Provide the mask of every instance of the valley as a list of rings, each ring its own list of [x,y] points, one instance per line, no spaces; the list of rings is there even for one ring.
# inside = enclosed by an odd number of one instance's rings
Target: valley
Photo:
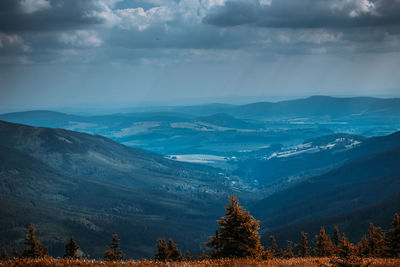
[[[153,256],[157,237],[171,237],[185,250],[198,254],[205,250],[204,243],[214,229],[228,195],[233,191],[261,223],[263,242],[268,243],[267,236],[273,232],[281,244],[287,239],[296,240],[303,229],[313,235],[324,224],[330,232],[336,224],[351,234],[351,240],[361,239],[358,233],[365,232],[369,220],[388,221],[397,210],[399,188],[400,108],[396,99],[349,99],[312,97],[305,99],[274,103],[258,103],[240,106],[218,104],[197,106],[177,107],[140,113],[86,116],[68,114],[51,111],[30,111],[0,115],[0,179],[2,242],[9,245],[23,243],[22,229],[29,224],[34,224],[53,255],[61,255],[64,241],[58,237],[73,234],[79,236],[81,245],[100,244],[115,231],[126,241],[126,252],[136,257],[149,257]],[[100,257],[103,249],[101,245],[93,245],[85,253],[91,257]],[[357,229],[346,221],[349,216],[356,216]],[[381,207],[381,212],[376,212],[377,207]]]

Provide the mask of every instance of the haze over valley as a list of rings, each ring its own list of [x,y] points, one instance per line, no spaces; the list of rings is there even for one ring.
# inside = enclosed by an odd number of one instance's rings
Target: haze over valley
[[[314,221],[325,222],[328,228],[338,224],[354,233],[351,238],[361,238],[345,221],[349,212],[355,213],[370,209],[377,204],[388,208],[379,213],[367,212],[367,219],[360,218],[359,227],[367,227],[368,220],[387,221],[398,206],[400,188],[399,178],[400,120],[400,99],[338,98],[322,96],[275,103],[266,102],[240,105],[208,104],[204,105],[168,107],[166,111],[159,110],[139,113],[123,113],[108,115],[84,116],[43,110],[2,114],[0,129],[2,160],[2,210],[3,218],[12,218],[22,224],[31,221],[48,234],[44,237],[51,245],[51,253],[62,253],[62,243],[55,238],[59,231],[80,233],[83,245],[99,239],[100,234],[117,229],[121,235],[136,236],[126,243],[127,251],[133,255],[150,257],[154,252],[153,243],[158,236],[170,235],[185,248],[198,254],[205,249],[202,243],[212,231],[227,195],[233,190],[260,221],[265,233],[275,232],[280,239],[292,238],[284,228],[292,224],[290,233],[302,226],[311,232],[319,230]],[[17,224],[10,228],[10,220],[2,219],[4,241],[20,238]],[[50,223],[43,213],[49,208],[60,215]],[[91,246],[88,255],[100,255],[102,247]],[[27,216],[21,217],[15,212],[21,209],[32,209]],[[305,217],[298,216],[302,209],[308,209]]]

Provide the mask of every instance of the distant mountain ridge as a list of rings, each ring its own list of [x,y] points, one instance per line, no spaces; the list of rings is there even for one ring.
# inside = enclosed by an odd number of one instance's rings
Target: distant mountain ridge
[[[121,113],[126,115],[133,114],[146,114],[156,113],[161,114],[165,112],[187,114],[194,116],[207,116],[224,113],[235,116],[265,117],[280,116],[357,116],[372,115],[370,116],[382,115],[400,115],[400,98],[351,97],[311,96],[307,98],[272,102],[258,102],[241,105],[223,104],[218,103],[189,106],[165,107],[164,110],[155,107],[156,112]],[[32,119],[40,117],[42,121],[51,121],[54,123],[57,119],[61,119],[65,120],[64,116],[70,116],[71,119],[94,117],[97,116],[85,116],[69,115],[58,112],[42,110],[17,112],[1,114],[0,119],[5,120],[18,120],[24,117],[26,118],[31,117]],[[102,117],[112,116],[114,115],[102,115]]]
[[[302,116],[325,116],[338,117],[349,116],[358,117],[384,115],[400,115],[400,99],[396,98],[392,99],[384,99],[368,97],[339,98],[326,96],[314,96],[303,99],[290,100],[278,102],[262,102],[249,104],[235,107],[230,114],[233,114],[240,117],[248,116],[249,117],[266,117],[273,118],[277,116],[295,117]]]
[[[107,115],[85,116],[72,115],[49,111],[30,111],[4,114],[0,115],[0,120],[28,125],[55,128],[62,128],[70,130],[105,136],[128,146],[141,148],[166,155],[187,154],[206,154],[219,155],[225,151],[229,154],[230,152],[252,150],[274,144],[293,144],[332,133],[347,133],[365,136],[371,136],[386,135],[400,129],[400,98],[384,99],[367,97],[339,98],[324,96],[314,96],[307,98],[276,102],[261,102],[242,105],[216,104],[218,103],[192,106],[182,106],[146,109],[148,112],[122,113]],[[220,148],[214,144],[221,144]]]

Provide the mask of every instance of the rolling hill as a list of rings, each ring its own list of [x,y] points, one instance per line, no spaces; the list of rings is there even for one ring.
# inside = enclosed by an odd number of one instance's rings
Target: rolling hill
[[[112,233],[118,232],[122,240],[122,246],[130,255],[140,257],[153,255],[155,251],[155,240],[159,237],[172,237],[184,249],[199,252],[203,241],[207,239],[211,229],[215,228],[215,219],[222,212],[226,194],[231,190],[220,171],[212,168],[168,160],[156,154],[137,149],[129,148],[103,137],[74,132],[61,129],[51,129],[0,122],[0,207],[1,243],[11,246],[16,242],[21,247],[26,228],[32,224],[38,228],[38,236],[54,255],[62,255],[64,242],[69,235],[74,234],[84,252],[94,257],[100,257]]]
[[[169,160],[156,154],[139,149],[129,148],[104,137],[60,129],[33,127],[0,121],[0,145],[17,149],[42,161],[54,168],[72,174],[83,175],[100,180],[105,180],[123,185],[158,188],[162,186],[171,190],[180,186],[189,190],[202,191],[203,185],[208,186],[210,182],[214,184],[223,182],[215,169],[202,166],[196,166]]]
[[[367,139],[359,148],[346,152],[352,155],[352,159],[340,166],[324,174],[307,179],[287,189],[272,195],[254,204],[251,209],[257,218],[261,219],[262,227],[266,233],[276,232],[284,238],[288,238],[288,232],[294,233],[286,230],[292,228],[297,230],[302,227],[316,233],[321,225],[332,226],[332,222],[344,226],[347,230],[355,226],[348,226],[352,224],[357,225],[357,220],[348,219],[352,211],[357,216],[357,210],[363,210],[364,221],[360,222],[366,224],[365,220],[374,220],[378,217],[374,211],[373,207],[381,204],[384,208],[391,204],[384,203],[395,203],[400,190],[400,132],[388,136]],[[393,209],[390,209],[390,213],[380,214],[379,217],[389,217],[393,215]],[[366,214],[369,209],[371,213],[366,216]],[[361,233],[356,231],[355,236]]]
[[[400,116],[400,99],[384,99],[369,97],[359,97],[341,98],[325,96],[312,96],[307,98],[276,102],[264,102],[254,103],[235,107],[228,113],[241,117],[249,117],[278,118],[283,116],[286,117],[301,117],[305,116],[316,117],[323,117],[328,116],[332,118],[343,117],[349,117],[361,118],[367,116],[382,116],[386,115],[395,116]]]
[[[266,193],[272,193],[285,187],[290,186],[302,180],[325,173],[338,167],[347,162],[394,149],[400,147],[400,142],[399,133],[395,133],[387,136],[366,138],[362,136],[346,134],[334,134],[306,140],[301,144],[295,146],[280,148],[268,148],[254,152],[242,157],[238,164],[239,168],[236,172],[240,177],[251,179],[255,179],[259,182],[260,186],[264,188]]]

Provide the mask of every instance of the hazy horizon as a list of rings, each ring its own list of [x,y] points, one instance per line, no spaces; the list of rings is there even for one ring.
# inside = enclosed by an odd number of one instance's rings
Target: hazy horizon
[[[308,98],[314,96],[325,96],[339,98],[368,97],[387,99],[392,98],[400,98],[400,95],[391,94],[383,95],[329,95],[309,94],[311,95],[277,96],[251,96],[221,97],[214,98],[210,97],[178,99],[174,99],[163,101],[133,102],[101,103],[78,103],[70,105],[51,106],[51,105],[30,106],[6,108],[2,107],[0,109],[0,114],[3,114],[15,112],[36,111],[43,111],[43,110],[74,114],[81,115],[102,115],[119,113],[142,112],[152,111],[152,109],[185,106],[191,106],[211,104],[243,105],[260,102],[276,102]]]

